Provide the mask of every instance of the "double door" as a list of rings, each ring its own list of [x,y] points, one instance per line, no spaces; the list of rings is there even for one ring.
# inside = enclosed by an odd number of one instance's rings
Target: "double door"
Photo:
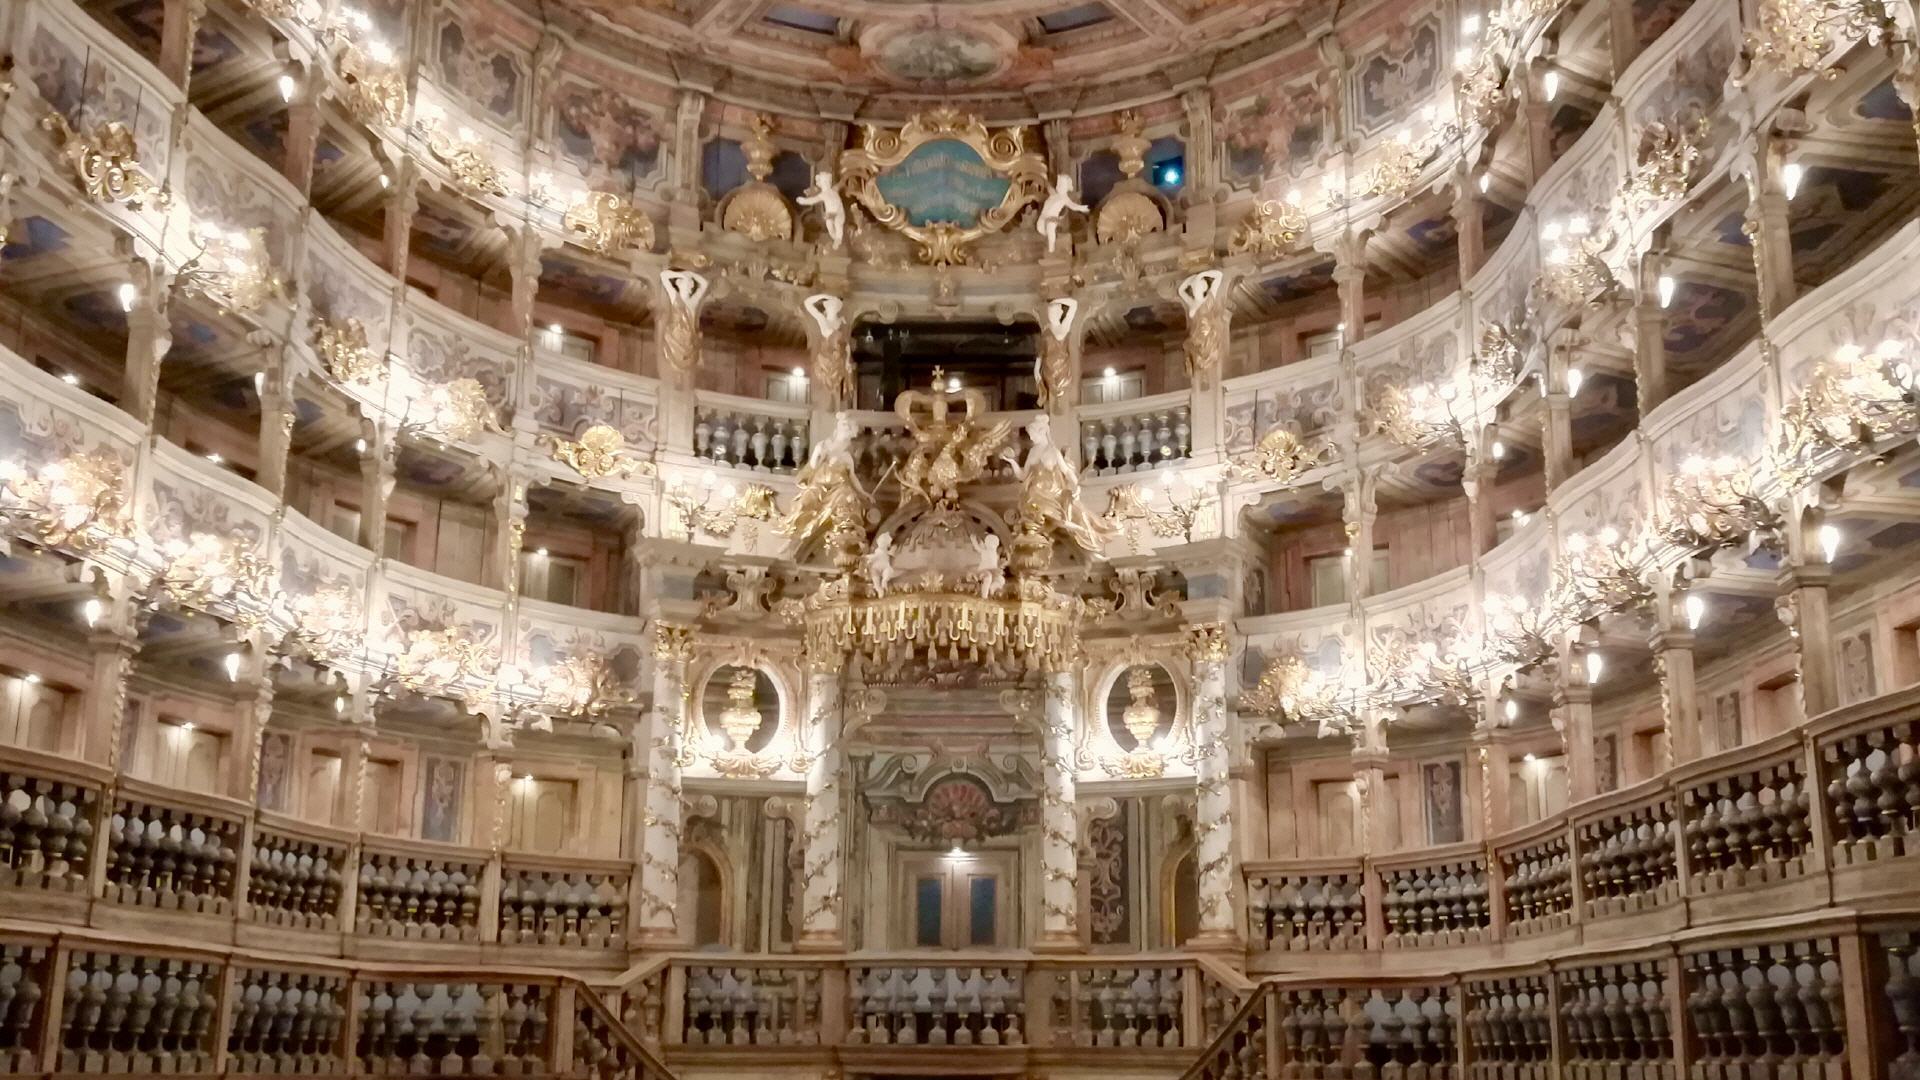
[[[1015,878],[1017,851],[984,851],[963,853],[901,853],[900,862],[903,896],[895,938],[904,948],[990,949],[1010,947],[1016,939],[1017,883]]]

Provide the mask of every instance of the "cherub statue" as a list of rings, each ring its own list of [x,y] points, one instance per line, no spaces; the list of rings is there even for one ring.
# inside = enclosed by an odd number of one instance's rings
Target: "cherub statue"
[[[976,566],[967,575],[968,579],[976,581],[981,599],[991,599],[1005,588],[1005,572],[1001,565],[1000,552],[1000,540],[997,534],[989,533],[985,536],[971,539],[970,545],[976,556]]]
[[[1044,531],[1057,528],[1085,550],[1095,553],[1103,548],[1108,532],[1080,503],[1078,474],[1052,437],[1049,417],[1043,413],[1036,416],[1024,427],[1031,444],[1022,463],[1010,448],[1001,456],[1011,464],[1015,477],[1023,483],[1018,513],[1026,526]]]
[[[775,528],[782,534],[804,540],[825,527],[864,529],[866,511],[872,496],[858,484],[852,442],[858,431],[858,424],[849,412],[836,413],[834,429],[827,439],[815,444],[806,465],[797,474],[798,489],[786,515]]]
[[[1037,230],[1046,240],[1048,253],[1054,253],[1059,225],[1069,211],[1085,213],[1089,209],[1087,205],[1078,202],[1071,196],[1072,180],[1068,174],[1062,173],[1057,175],[1054,187],[1042,206],[1037,223]]]
[[[842,246],[846,219],[846,210],[844,202],[833,182],[832,174],[825,169],[815,173],[813,186],[795,200],[799,205],[807,207],[819,207],[832,247],[836,249]]]
[[[892,554],[893,534],[884,532],[875,538],[872,548],[863,560],[865,572],[874,595],[883,595],[888,591],[896,575]]]

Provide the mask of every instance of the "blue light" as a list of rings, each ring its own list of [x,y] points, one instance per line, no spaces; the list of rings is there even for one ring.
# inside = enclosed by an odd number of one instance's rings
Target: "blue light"
[[[1181,183],[1182,177],[1181,169],[1176,165],[1167,165],[1161,172],[1161,185],[1166,186],[1176,186]]]

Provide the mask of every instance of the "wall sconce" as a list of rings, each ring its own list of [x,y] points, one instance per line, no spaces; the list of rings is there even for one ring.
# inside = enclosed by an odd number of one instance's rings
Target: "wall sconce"
[[[1804,178],[1804,168],[1799,162],[1788,162],[1782,166],[1780,177],[1782,192],[1789,201],[1795,198]]]
[[[1677,286],[1675,279],[1670,275],[1662,274],[1657,280],[1656,288],[1659,307],[1663,309],[1669,308],[1674,298]]]
[[[1824,524],[1818,531],[1818,539],[1825,561],[1829,564],[1834,562],[1840,548],[1842,538],[1840,529],[1836,526],[1831,524]]]

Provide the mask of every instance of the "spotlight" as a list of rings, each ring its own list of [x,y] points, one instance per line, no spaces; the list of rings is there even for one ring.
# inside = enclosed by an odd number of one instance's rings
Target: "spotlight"
[[[123,312],[132,313],[139,294],[137,288],[132,282],[126,282],[119,285],[117,294]]]
[[[1657,295],[1659,306],[1663,309],[1669,308],[1674,297],[1677,286],[1675,279],[1669,275],[1661,275],[1657,281]]]
[[[1684,609],[1686,621],[1689,630],[1696,630],[1700,626],[1704,619],[1706,605],[1704,597],[1696,593],[1690,593],[1686,597],[1684,603]]]

